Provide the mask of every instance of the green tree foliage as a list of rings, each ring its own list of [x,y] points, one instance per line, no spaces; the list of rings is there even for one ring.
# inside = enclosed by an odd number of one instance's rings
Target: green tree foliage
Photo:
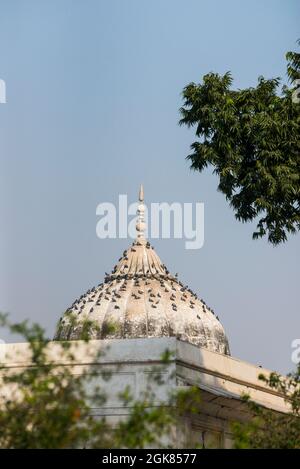
[[[240,221],[245,222],[254,220],[258,217],[257,229],[253,234],[254,239],[267,236],[270,243],[276,245],[287,240],[287,234],[297,232],[300,228],[300,106],[295,89],[296,83],[290,88],[283,86],[279,94],[280,78],[270,79],[259,77],[257,87],[238,90],[232,90],[232,76],[228,71],[224,76],[212,72],[203,77],[203,82],[199,84],[191,83],[183,89],[184,106],[180,109],[181,117],[180,124],[195,128],[195,134],[198,139],[191,146],[192,152],[187,158],[191,163],[191,168],[200,172],[210,165],[219,179],[218,189],[225,195],[235,213],[235,217]],[[300,53],[290,52],[286,55],[288,63],[288,77],[292,81],[300,77]]]
[[[290,51],[286,54],[286,58],[288,62],[287,73],[289,78],[292,83],[300,79],[300,53]],[[297,42],[299,46],[300,44],[300,38]]]
[[[166,437],[173,434],[178,424],[178,417],[183,416],[187,411],[192,412],[199,404],[199,390],[192,387],[187,391],[172,392],[167,400],[159,402],[154,390],[155,385],[163,384],[162,375],[170,376],[167,370],[170,363],[170,354],[167,350],[162,358],[162,365],[151,372],[151,381],[138,400],[134,399],[129,389],[125,389],[119,396],[123,405],[128,408],[128,416],[113,426],[104,418],[94,417],[93,408],[102,407],[107,397],[103,388],[99,384],[99,375],[103,381],[110,379],[110,372],[99,371],[97,367],[84,368],[79,375],[72,370],[76,364],[76,352],[77,342],[69,341],[50,341],[46,339],[44,331],[38,324],[29,324],[27,321],[15,324],[10,323],[6,315],[0,315],[0,327],[8,327],[12,333],[20,334],[28,344],[30,366],[12,369],[4,366],[0,366],[0,448],[114,448],[142,448],[152,446],[158,448],[165,444],[172,445],[176,441]],[[92,324],[86,324],[82,331],[82,340],[88,344],[88,327],[96,327]],[[94,358],[95,363],[101,356],[100,352]],[[53,346],[57,350],[53,356]]]
[[[258,377],[267,384],[272,389],[281,393],[285,400],[290,406],[289,414],[277,413],[257,405],[247,396],[243,396],[253,416],[251,421],[245,424],[237,423],[233,424],[233,429],[235,444],[235,448],[259,448],[263,449],[267,448],[276,449],[300,449],[300,365],[298,365],[297,371],[291,374],[286,378],[280,377],[277,373],[273,373],[268,377],[261,375]]]

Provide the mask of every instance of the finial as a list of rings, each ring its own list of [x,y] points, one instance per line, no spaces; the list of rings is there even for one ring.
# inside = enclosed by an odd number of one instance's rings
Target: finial
[[[137,213],[138,216],[136,225],[137,235],[137,241],[141,241],[144,242],[145,238],[145,234],[146,226],[144,216],[145,211],[144,200],[144,191],[142,183],[140,186],[139,195],[139,202],[140,202],[138,206]]]
[[[140,202],[144,202],[144,191],[142,183],[140,186],[139,195],[139,200]]]

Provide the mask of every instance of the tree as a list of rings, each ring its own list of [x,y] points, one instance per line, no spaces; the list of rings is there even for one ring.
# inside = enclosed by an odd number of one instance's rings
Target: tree
[[[300,54],[295,52],[290,51],[286,54],[286,58],[288,62],[287,73],[289,78],[292,83],[296,82],[295,81],[300,79]],[[300,40],[299,38],[297,42],[299,46],[300,44]]]
[[[13,370],[0,366],[0,448],[21,448],[25,449],[50,448],[142,448],[152,446],[159,448],[164,444],[166,435],[170,435],[178,424],[178,417],[188,412],[196,412],[199,401],[199,389],[191,387],[188,391],[172,392],[169,397],[158,406],[155,391],[155,384],[162,384],[162,374],[169,376],[166,369],[170,362],[170,354],[167,350],[162,358],[161,368],[155,368],[151,374],[151,380],[145,392],[136,401],[131,394],[130,389],[126,388],[119,394],[123,404],[129,409],[128,417],[113,426],[104,418],[99,419],[93,416],[92,407],[102,407],[107,397],[101,386],[93,384],[96,376],[99,383],[99,369],[87,369],[78,374],[72,373],[72,368],[76,363],[76,342],[68,341],[51,341],[46,338],[44,330],[36,323],[30,324],[26,321],[19,323],[10,323],[6,315],[0,315],[0,327],[9,327],[10,331],[21,335],[28,344],[30,366]],[[89,342],[88,327],[97,327],[91,322],[83,328],[82,341]],[[110,380],[110,373],[101,371],[102,380]],[[53,347],[57,351],[53,356]],[[100,354],[94,357],[96,362]],[[59,356],[60,360],[55,359]]]
[[[224,76],[214,73],[209,73],[203,77],[203,83],[198,84],[192,83],[185,87],[183,91],[184,106],[180,109],[181,117],[180,124],[195,128],[195,134],[198,140],[191,144],[192,153],[186,157],[191,163],[191,168],[200,172],[210,165],[219,179],[218,190],[223,193],[233,209],[238,220],[244,222],[252,221],[258,217],[257,229],[253,234],[254,239],[267,236],[270,243],[276,245],[287,240],[287,234],[297,232],[300,228],[300,103],[294,99],[296,82],[290,89],[284,85],[278,95],[280,78],[266,79],[260,76],[257,87],[238,90],[231,89],[232,77],[228,71]],[[286,56],[288,64],[287,70],[290,81],[300,78],[300,53],[288,52]]]
[[[235,448],[259,448],[264,449],[268,448],[281,449],[300,449],[300,363],[296,371],[292,373],[286,378],[281,377],[276,373],[271,373],[268,378],[262,374],[258,377],[272,389],[281,393],[285,400],[290,406],[290,412],[286,414],[277,413],[257,405],[247,396],[242,397],[246,402],[253,417],[251,421],[245,424],[237,423],[233,424],[233,429],[235,444]]]

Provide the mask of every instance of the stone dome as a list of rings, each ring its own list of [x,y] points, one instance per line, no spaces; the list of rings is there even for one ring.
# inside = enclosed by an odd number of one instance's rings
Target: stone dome
[[[224,354],[230,355],[228,341],[223,328],[218,318],[202,299],[198,299],[197,295],[181,283],[176,276],[171,275],[150,244],[144,237],[143,194],[141,189],[140,194],[139,216],[137,224],[138,237],[132,245],[124,252],[111,274],[107,274],[103,283],[89,290],[73,303],[60,320],[54,340],[73,340],[80,339],[86,323],[90,325],[88,332],[91,339],[125,339],[136,338],[169,337],[174,336],[180,339],[201,347]]]

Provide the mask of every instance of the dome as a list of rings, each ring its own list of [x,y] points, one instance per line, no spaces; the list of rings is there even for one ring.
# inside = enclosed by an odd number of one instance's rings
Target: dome
[[[81,338],[85,324],[92,324],[88,333],[91,339],[120,339],[162,337],[175,337],[200,347],[224,354],[230,355],[228,341],[223,328],[218,318],[206,303],[168,271],[151,245],[144,237],[145,224],[144,219],[143,192],[141,188],[140,195],[140,204],[138,209],[137,238],[129,248],[125,250],[111,274],[107,274],[103,283],[89,290],[73,303],[60,320],[54,340],[75,340]]]

